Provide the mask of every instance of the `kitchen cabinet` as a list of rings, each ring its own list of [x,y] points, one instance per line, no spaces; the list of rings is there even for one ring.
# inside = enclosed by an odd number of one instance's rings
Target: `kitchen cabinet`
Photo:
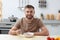
[[[50,36],[56,35],[54,36],[60,35],[60,25],[55,26],[51,25],[46,25],[47,28],[49,32]]]
[[[15,23],[16,22],[0,22],[0,34],[8,34],[8,32]]]
[[[10,27],[0,27],[0,34],[8,34],[8,31],[12,28]]]

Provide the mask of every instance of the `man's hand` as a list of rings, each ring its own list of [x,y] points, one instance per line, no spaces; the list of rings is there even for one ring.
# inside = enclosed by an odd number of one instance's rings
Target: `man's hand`
[[[19,35],[21,31],[22,30],[15,27],[12,27],[12,29],[10,29],[9,34],[14,35]]]
[[[20,35],[21,30],[10,30],[9,34],[14,35]]]
[[[19,29],[20,30],[16,30],[16,35],[20,35],[21,30]]]

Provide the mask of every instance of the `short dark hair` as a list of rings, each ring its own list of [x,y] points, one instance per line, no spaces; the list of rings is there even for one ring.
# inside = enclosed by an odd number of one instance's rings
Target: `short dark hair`
[[[26,5],[25,8],[33,8],[34,10],[34,6],[30,5]]]

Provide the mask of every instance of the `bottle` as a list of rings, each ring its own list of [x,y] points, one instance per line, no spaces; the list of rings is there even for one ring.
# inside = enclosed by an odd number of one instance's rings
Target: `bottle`
[[[50,20],[50,15],[48,13],[46,16],[47,21],[48,20]]]
[[[41,19],[43,19],[44,21],[44,16],[42,12],[41,14]]]
[[[52,13],[50,16],[51,21],[52,20],[54,20],[54,15]]]
[[[56,15],[56,20],[60,20],[60,11],[59,9],[57,16]]]

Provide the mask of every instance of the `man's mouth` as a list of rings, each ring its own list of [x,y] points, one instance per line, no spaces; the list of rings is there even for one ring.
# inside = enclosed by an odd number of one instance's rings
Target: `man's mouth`
[[[31,19],[34,17],[32,15],[28,15],[27,17],[26,15],[26,18]]]

